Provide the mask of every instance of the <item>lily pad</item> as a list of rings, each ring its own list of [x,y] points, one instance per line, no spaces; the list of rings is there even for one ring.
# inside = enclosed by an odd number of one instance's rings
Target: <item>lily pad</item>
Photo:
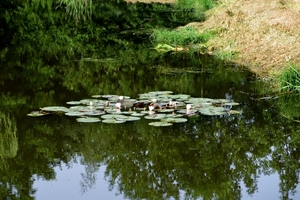
[[[166,118],[178,118],[179,116],[179,118],[183,117],[183,114],[178,114],[174,113],[176,114],[168,114],[167,113]]]
[[[84,116],[85,115],[84,112],[79,112],[73,111],[75,112],[66,112],[65,115],[70,116]]]
[[[227,102],[222,105],[229,106],[234,106],[241,105],[239,103],[235,102]]]
[[[99,101],[95,99],[83,99],[79,101],[83,104],[89,105],[92,101],[93,104],[95,104]]]
[[[85,115],[92,116],[98,116],[106,114],[106,112],[104,111],[98,110],[94,110],[96,111],[92,111],[84,112]]]
[[[128,116],[130,117],[126,118],[126,121],[136,121],[142,119],[140,117]]]
[[[166,119],[162,119],[162,121],[170,123],[183,123],[189,121],[185,118],[164,118]]]
[[[43,111],[54,112],[67,112],[70,110],[68,108],[61,106],[50,106],[48,107],[43,107],[42,109]]]
[[[130,115],[133,116],[140,117],[146,115],[143,113],[134,113]]]
[[[172,91],[150,91],[152,92],[148,92],[148,94],[153,95],[158,95],[171,94],[174,92]]]
[[[226,109],[223,107],[212,107],[208,108],[203,108],[199,109],[199,112],[203,115],[207,115],[211,116],[218,115],[223,115],[227,114]]]
[[[66,104],[73,105],[79,105],[83,103],[80,101],[69,101],[67,102],[66,103]]]
[[[39,117],[47,115],[49,115],[49,113],[43,113],[39,111],[32,111],[32,112],[27,114],[27,116],[34,117]]]
[[[101,98],[103,96],[101,95],[93,95],[90,97],[95,98]]]
[[[75,119],[79,122],[88,123],[98,122],[102,121],[98,118],[92,117],[83,117],[81,118],[80,118]]]
[[[196,113],[199,111],[195,109],[186,110],[188,109],[180,109],[182,110],[178,110],[177,113],[184,114],[192,113]]]
[[[78,111],[82,112],[86,112],[91,111],[95,109],[93,106],[72,106],[69,108],[70,112],[76,111],[80,112]]]
[[[242,111],[235,110],[231,110],[230,109],[229,114],[242,114]]]
[[[101,121],[104,123],[115,124],[125,123],[127,121],[123,120],[110,119],[106,119]]]
[[[126,114],[131,115],[137,113],[137,111],[123,111],[122,114]]]
[[[150,114],[152,115],[147,115],[143,118],[148,119],[162,119],[166,117],[166,114]]]
[[[157,112],[163,113],[167,113],[172,112],[175,110],[173,109],[158,109]]]
[[[168,126],[172,126],[174,124],[171,123],[160,121],[156,122],[152,122],[148,124],[151,126],[162,127]]]
[[[109,95],[102,95],[102,98],[109,99],[107,98],[111,98],[118,95],[113,95],[107,94]]]
[[[119,119],[125,120],[129,117],[119,114],[104,114],[106,115],[102,115],[101,118],[104,119],[118,119],[121,120]]]

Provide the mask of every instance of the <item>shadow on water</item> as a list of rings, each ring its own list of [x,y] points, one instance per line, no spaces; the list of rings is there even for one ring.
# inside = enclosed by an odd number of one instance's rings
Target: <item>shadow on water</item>
[[[257,193],[259,176],[277,173],[280,179],[278,192],[282,199],[289,199],[293,194],[298,183],[299,163],[298,123],[292,120],[298,120],[298,114],[290,107],[297,107],[298,103],[295,99],[273,98],[262,98],[266,87],[263,82],[256,80],[254,75],[239,66],[215,60],[211,56],[183,54],[160,54],[152,49],[147,39],[147,31],[156,26],[166,26],[172,18],[182,19],[182,12],[172,12],[171,5],[149,4],[126,5],[119,3],[94,4],[97,9],[113,6],[115,13],[94,14],[93,25],[102,20],[107,27],[101,37],[91,34],[87,42],[83,52],[76,52],[72,58],[67,57],[66,48],[73,48],[72,44],[66,45],[61,41],[76,37],[70,33],[64,33],[57,48],[53,53],[43,46],[37,47],[43,42],[53,49],[47,37],[53,36],[51,31],[35,44],[30,41],[33,36],[28,33],[29,43],[23,37],[6,39],[12,41],[4,56],[2,51],[0,81],[1,103],[0,128],[1,132],[0,143],[0,198],[5,199],[17,198],[24,199],[33,199],[39,188],[33,189],[34,177],[50,180],[57,178],[54,168],[74,162],[80,157],[87,170],[81,181],[82,191],[87,192],[95,183],[96,174],[101,166],[106,166],[105,176],[110,188],[116,188],[128,199],[181,199],[182,191],[187,199],[242,199],[241,183],[245,184],[248,194]],[[240,103],[237,109],[242,110],[243,114],[214,117],[200,116],[190,120],[186,123],[162,128],[148,126],[149,121],[145,120],[115,126],[100,123],[92,124],[79,124],[72,118],[60,114],[41,118],[28,118],[25,114],[44,106],[56,105],[64,106],[67,101],[88,98],[96,94],[113,94],[124,95],[136,98],[138,94],[158,90],[170,90],[178,94],[189,94],[195,97],[226,98]],[[71,26],[66,31],[77,30],[80,41],[85,36],[82,30],[101,31],[101,26],[92,26],[87,21],[76,28]],[[54,24],[52,28],[60,32],[61,25]],[[10,31],[21,29],[16,24]],[[133,30],[148,30],[139,33]],[[89,40],[95,40],[94,46]]]

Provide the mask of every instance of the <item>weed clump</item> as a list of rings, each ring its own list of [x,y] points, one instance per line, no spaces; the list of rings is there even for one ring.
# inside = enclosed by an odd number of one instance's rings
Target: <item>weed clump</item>
[[[151,34],[150,38],[153,44],[157,45],[158,44],[167,44],[173,46],[186,46],[191,44],[204,43],[208,41],[213,35],[213,33],[211,32],[202,33],[200,34],[194,27],[188,26],[178,30],[172,30],[172,31],[164,29],[162,30],[156,30]]]
[[[287,68],[280,76],[280,86],[282,91],[289,92],[295,92],[299,93],[300,91],[300,67],[295,64],[291,63],[289,63]]]

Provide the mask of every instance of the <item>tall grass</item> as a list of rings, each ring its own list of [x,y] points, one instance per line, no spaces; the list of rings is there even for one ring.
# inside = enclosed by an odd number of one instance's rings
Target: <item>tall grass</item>
[[[200,43],[204,43],[208,41],[210,39],[209,38],[213,37],[213,32],[208,32],[200,34],[198,32],[194,27],[188,26],[182,29],[178,30],[173,30],[171,31],[166,29],[160,30],[156,30],[151,34],[150,38],[152,42],[154,45],[161,44],[167,44],[173,46],[186,46],[192,44]]]
[[[281,74],[279,79],[280,81],[280,86],[282,91],[289,92],[295,92],[299,93],[300,91],[300,67],[295,64],[291,63],[289,63],[288,66],[288,68]]]

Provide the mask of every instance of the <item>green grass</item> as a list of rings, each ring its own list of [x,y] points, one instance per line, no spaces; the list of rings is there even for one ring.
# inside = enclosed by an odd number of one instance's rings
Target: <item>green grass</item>
[[[196,11],[199,10],[204,11],[212,8],[217,4],[216,1],[217,0],[177,0],[176,5],[181,8],[192,8]]]
[[[287,92],[295,92],[299,93],[300,91],[300,67],[292,63],[288,63],[288,68],[281,74],[279,78],[281,90]]]
[[[167,44],[175,47],[178,46],[187,46],[191,44],[204,43],[206,43],[209,39],[209,38],[213,37],[214,33],[212,32],[208,32],[200,34],[198,32],[194,27],[188,26],[184,28],[179,30],[172,30],[172,31],[164,29],[162,30],[155,30],[150,37],[151,40],[154,45],[161,44]]]

